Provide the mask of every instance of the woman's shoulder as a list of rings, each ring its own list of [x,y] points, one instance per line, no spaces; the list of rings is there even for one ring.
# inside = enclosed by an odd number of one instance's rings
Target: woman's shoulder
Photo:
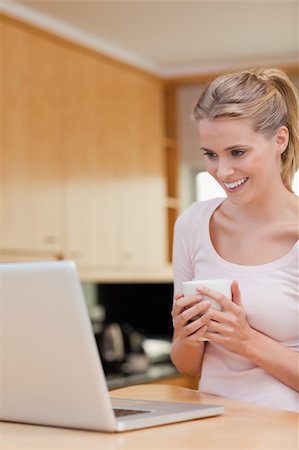
[[[201,220],[203,216],[207,217],[209,219],[213,212],[219,205],[219,204],[223,202],[223,198],[218,197],[207,200],[194,202],[181,213],[178,217],[176,221],[176,225],[183,225],[192,222]]]

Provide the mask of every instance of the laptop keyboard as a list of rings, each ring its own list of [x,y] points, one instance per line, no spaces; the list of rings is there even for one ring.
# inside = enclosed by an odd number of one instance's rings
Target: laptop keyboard
[[[116,417],[126,416],[131,415],[143,413],[147,413],[151,411],[143,410],[129,409],[117,408],[113,408],[114,413]]]

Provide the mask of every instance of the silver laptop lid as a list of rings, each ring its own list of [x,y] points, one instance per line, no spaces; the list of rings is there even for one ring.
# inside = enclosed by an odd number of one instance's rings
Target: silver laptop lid
[[[22,422],[111,431],[115,430],[116,424],[106,383],[83,295],[73,262],[57,262],[0,264],[0,359],[1,363],[0,382],[0,419],[10,421]]]

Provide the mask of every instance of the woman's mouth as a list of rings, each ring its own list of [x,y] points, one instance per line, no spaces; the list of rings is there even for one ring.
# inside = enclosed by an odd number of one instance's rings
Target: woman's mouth
[[[238,189],[239,188],[244,185],[244,184],[248,179],[248,177],[247,177],[231,182],[223,182],[224,185],[226,189],[230,191],[234,191]]]

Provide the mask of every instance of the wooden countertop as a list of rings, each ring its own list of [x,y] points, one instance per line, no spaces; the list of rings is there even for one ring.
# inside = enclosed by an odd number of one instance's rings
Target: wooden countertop
[[[174,450],[205,449],[224,450],[222,449],[251,450],[298,450],[299,446],[298,429],[298,414],[290,412],[269,409],[205,394],[200,394],[196,391],[172,385],[165,385],[156,384],[132,386],[112,391],[111,395],[115,397],[189,402],[194,403],[199,402],[225,405],[225,413],[220,416],[128,432],[113,434],[56,428],[0,422],[0,448],[4,450],[37,450],[48,449],[117,450],[170,449]]]

